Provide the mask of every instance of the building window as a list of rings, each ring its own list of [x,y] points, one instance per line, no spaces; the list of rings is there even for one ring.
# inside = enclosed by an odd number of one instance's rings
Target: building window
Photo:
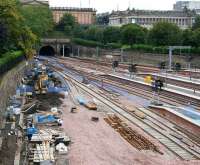
[[[123,23],[123,19],[121,17],[119,20],[120,25],[121,24]]]
[[[133,21],[130,23],[136,23],[136,19],[134,18],[133,17],[131,21]]]
[[[182,22],[182,27],[184,24],[184,20],[183,18],[181,24]]]

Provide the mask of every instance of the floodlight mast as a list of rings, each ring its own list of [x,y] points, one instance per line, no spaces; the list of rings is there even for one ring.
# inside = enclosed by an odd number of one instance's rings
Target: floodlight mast
[[[169,46],[169,71],[173,70],[172,69],[172,60],[173,50],[178,49],[182,50],[185,49],[191,49],[191,46]]]

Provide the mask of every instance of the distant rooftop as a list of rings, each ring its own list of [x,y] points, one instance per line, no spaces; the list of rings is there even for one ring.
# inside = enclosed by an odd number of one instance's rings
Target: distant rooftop
[[[166,10],[161,11],[159,10],[138,10],[132,9],[134,10],[118,11],[113,11],[111,14],[111,16],[134,16],[132,15],[141,16],[157,16],[155,15],[162,17],[160,16],[167,17],[183,17],[194,16],[197,14],[193,11],[182,11]]]
[[[24,5],[25,5],[28,4],[26,5],[31,4],[38,4],[49,5],[49,1],[47,0],[20,0],[20,3]]]
[[[85,8],[71,7],[52,7],[49,9],[54,10],[61,10],[74,11],[83,11],[96,12],[96,10],[92,8]]]

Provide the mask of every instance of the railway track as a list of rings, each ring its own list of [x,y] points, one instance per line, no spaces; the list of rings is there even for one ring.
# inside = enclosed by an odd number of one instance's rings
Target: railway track
[[[164,129],[162,130],[157,126],[155,126],[155,122],[152,127],[152,121],[148,119],[144,120],[136,116],[134,116],[130,113],[129,113],[121,107],[115,102],[111,100],[110,100],[104,96],[96,93],[97,92],[93,90],[82,84],[68,75],[67,75],[61,71],[64,71],[60,68],[57,68],[56,71],[63,76],[66,80],[70,80],[73,84],[89,94],[103,103],[108,107],[114,112],[125,118],[130,122],[136,125],[153,137],[157,139],[174,155],[175,155],[181,159],[185,160],[200,159],[200,154],[194,150],[193,150],[184,143],[183,144],[180,140],[166,132]],[[160,127],[163,127],[160,125],[159,123]]]
[[[89,64],[92,69],[96,69],[96,66],[99,66],[98,70],[102,71],[103,72],[110,70],[111,70],[111,63],[109,63],[101,62],[90,59],[79,59],[78,57],[79,62],[81,62],[82,66],[88,67]],[[182,87],[194,90],[200,90],[200,85],[196,84],[192,82],[185,82],[177,80],[172,79],[168,77],[169,78],[165,78],[161,76],[156,76],[162,78],[168,84],[176,85]],[[150,67],[142,65],[139,65],[138,67],[138,71],[143,72],[149,72],[150,76],[152,72],[157,73],[161,72],[159,71],[161,70],[155,67]],[[120,64],[119,67],[120,68],[117,72],[124,74],[128,74],[128,72],[126,70],[128,70],[128,65],[124,64]],[[77,59],[74,59],[70,58],[71,61],[77,62]],[[61,60],[63,64],[64,62],[65,64],[66,60],[60,59],[58,60]],[[141,74],[144,75],[148,75],[146,74]],[[95,64],[93,65],[90,64]],[[123,68],[124,70],[122,70]],[[200,76],[200,73],[199,74]]]
[[[178,135],[182,136],[199,147],[200,147],[200,139],[199,137],[184,129],[176,125],[177,124],[167,119],[165,119],[159,114],[151,111],[151,109],[147,108],[141,108],[139,109],[144,115],[141,116],[147,116],[147,119],[151,121],[155,126],[166,131],[167,130],[177,134]],[[100,89],[103,90],[109,94],[110,94],[110,92],[103,88]],[[130,112],[130,109],[125,110],[128,112]],[[141,104],[138,106],[143,107],[143,105]],[[105,95],[107,95],[104,93],[100,93]],[[133,115],[135,115],[134,112],[133,110]],[[121,106],[121,104],[117,104],[120,106]],[[110,99],[113,99],[111,96]],[[131,93],[130,91],[129,89],[129,93]],[[109,97],[109,95],[106,96]],[[114,100],[116,100],[115,97]]]
[[[170,101],[175,102],[182,105],[188,105],[188,103],[189,103],[194,106],[198,109],[199,109],[200,105],[200,103],[198,99],[191,98],[187,96],[181,95],[180,94],[168,91],[162,90],[160,93],[160,97],[164,99],[165,100],[172,100]],[[103,77],[105,77],[114,82],[112,83],[115,84],[117,82],[121,84],[123,88],[124,85],[128,85],[131,91],[132,91],[131,88],[136,88],[141,90],[141,89],[145,92],[149,93],[153,93],[150,91],[152,91],[151,86],[147,86],[147,85],[131,81],[131,83],[129,80],[117,78],[118,77],[107,76],[107,75]]]
[[[114,86],[117,86],[128,91],[129,93],[142,97],[146,99],[152,99],[152,90],[151,86],[148,86],[140,83],[128,81],[129,80],[121,79],[119,78],[106,75],[107,76],[100,76],[89,73],[82,71],[74,69],[76,68],[71,68],[66,66],[63,64],[67,69],[71,70],[74,74],[78,74],[88,78],[89,80],[93,80],[100,82],[102,78],[104,82]],[[162,102],[165,103],[172,105],[180,106],[184,105],[188,105],[188,103],[189,103],[195,107],[196,107],[197,110],[200,110],[200,104],[199,100],[195,99],[175,93],[162,90],[164,91],[161,91],[159,96]]]
[[[163,76],[157,75],[155,76],[163,80],[164,80],[165,84],[171,84],[176,86],[180,86],[181,87],[190,89],[195,90],[200,90],[200,84],[198,84],[194,82],[190,81],[190,83],[188,78],[188,81],[179,81],[171,78],[167,78]],[[152,75],[150,74],[141,74],[142,77],[144,77],[148,75]]]
[[[91,64],[96,64],[102,66],[106,66],[110,68],[111,68],[112,65],[111,62],[103,61],[104,60],[98,61],[96,59],[86,58],[81,58],[77,57],[75,58],[67,58],[70,59],[70,60],[75,62],[77,61],[82,62],[83,65],[84,63]],[[160,69],[158,67],[152,66],[138,64],[140,65],[137,66],[139,71],[150,72],[160,72]],[[192,79],[193,78],[199,78],[200,76],[200,72],[191,71],[183,70],[179,72],[179,74],[184,76],[188,77],[191,72]],[[128,64],[124,64],[120,63],[119,66],[119,68],[126,69],[127,71],[128,67]],[[62,58],[63,57],[59,58],[56,58],[62,60],[64,60],[62,61],[66,60],[66,58]]]

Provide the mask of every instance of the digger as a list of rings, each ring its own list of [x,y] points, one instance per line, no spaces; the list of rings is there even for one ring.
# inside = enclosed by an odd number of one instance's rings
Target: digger
[[[48,75],[43,73],[40,75],[38,75],[38,78],[35,83],[35,93],[38,94],[46,94],[47,93],[47,89]]]

